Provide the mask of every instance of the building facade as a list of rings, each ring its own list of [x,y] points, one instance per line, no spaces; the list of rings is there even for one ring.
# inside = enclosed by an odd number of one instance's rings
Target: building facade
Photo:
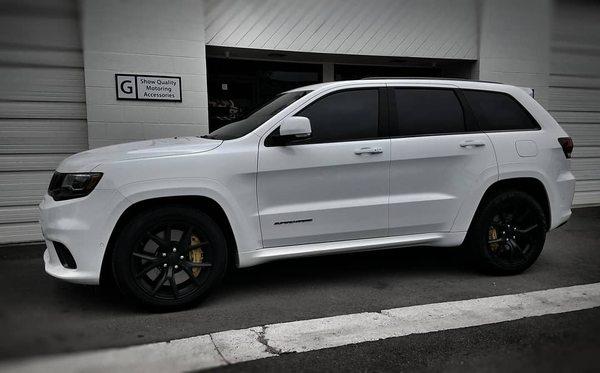
[[[495,81],[534,88],[536,99],[548,109],[574,139],[575,149],[572,167],[577,178],[575,205],[600,205],[600,4],[592,1],[506,0],[185,0],[170,1],[148,0],[23,0],[1,0],[0,5],[0,223],[0,244],[41,240],[37,207],[54,168],[68,155],[91,148],[135,140],[203,134],[244,116],[247,112],[278,92],[316,82],[379,76],[453,77]],[[121,100],[117,98],[119,81],[115,74],[177,77],[180,83],[180,100],[166,101]]]

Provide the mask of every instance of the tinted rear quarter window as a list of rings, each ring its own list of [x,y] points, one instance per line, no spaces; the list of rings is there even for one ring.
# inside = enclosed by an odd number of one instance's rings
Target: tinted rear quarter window
[[[362,89],[337,92],[319,99],[295,115],[310,118],[312,130],[312,136],[308,142],[315,143],[345,141],[374,138],[378,137],[379,106],[378,89]]]
[[[464,117],[461,104],[453,90],[449,89],[394,88],[394,100],[393,104],[396,114],[394,130],[393,135],[404,136],[426,135],[463,132],[465,131]]]
[[[463,90],[465,96],[478,121],[481,130],[488,131],[523,130],[539,129],[540,127],[530,114],[514,98],[507,94],[503,93],[486,91],[470,90]]]

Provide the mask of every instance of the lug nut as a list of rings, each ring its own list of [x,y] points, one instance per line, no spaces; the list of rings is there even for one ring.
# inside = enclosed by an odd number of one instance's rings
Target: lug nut
[[[163,267],[165,267],[166,269],[167,265],[166,262],[165,264],[164,262]]]
[[[178,269],[178,265],[175,265],[174,268],[177,269]]]
[[[180,255],[180,259],[183,260],[184,258],[183,254],[181,257]]]
[[[175,248],[172,249],[173,252],[177,252],[177,249]]]
[[[166,253],[162,253],[162,257],[166,257],[167,254]]]

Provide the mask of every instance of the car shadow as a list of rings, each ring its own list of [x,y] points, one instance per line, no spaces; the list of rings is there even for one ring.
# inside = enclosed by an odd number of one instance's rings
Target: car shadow
[[[241,294],[268,292],[274,290],[285,290],[291,292],[305,288],[318,287],[328,283],[344,284],[355,283],[374,283],[376,288],[386,288],[386,281],[377,280],[391,276],[398,278],[420,275],[451,275],[462,276],[476,272],[466,256],[462,247],[450,248],[414,247],[330,255],[282,260],[242,269],[230,268],[219,288],[203,304],[214,304]],[[77,285],[56,280],[52,290],[54,297],[60,297],[65,309],[74,308],[95,313],[109,312],[115,314],[120,314],[133,312],[156,313],[139,306],[122,296],[114,285],[95,286]]]

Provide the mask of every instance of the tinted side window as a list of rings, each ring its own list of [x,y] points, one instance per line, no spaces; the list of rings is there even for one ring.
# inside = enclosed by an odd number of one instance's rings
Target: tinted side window
[[[310,119],[312,131],[311,143],[320,142],[346,141],[373,138],[378,137],[379,101],[377,88],[345,91],[332,94],[322,98],[300,111],[296,116],[304,116]]]
[[[398,88],[394,90],[394,102],[396,113],[396,129],[394,135],[405,136],[448,133],[465,132],[464,117],[462,107],[454,91],[449,89]]]
[[[463,90],[469,104],[478,120],[480,128],[484,131],[509,130],[538,129],[538,125],[525,109],[513,98],[507,94],[487,91],[467,90]]]

